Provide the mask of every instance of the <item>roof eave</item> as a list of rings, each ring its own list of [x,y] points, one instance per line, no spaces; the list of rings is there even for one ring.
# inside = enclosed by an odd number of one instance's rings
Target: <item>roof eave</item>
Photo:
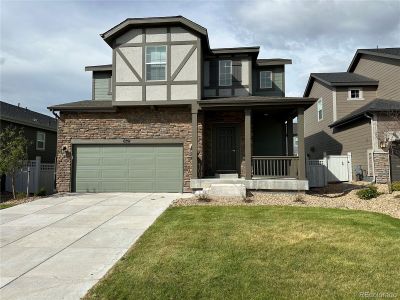
[[[112,65],[100,65],[98,66],[85,66],[85,71],[112,71]]]
[[[365,54],[375,56],[384,57],[388,58],[395,59],[399,60],[400,58],[399,56],[389,54],[385,53],[381,53],[373,51],[370,51],[362,49],[358,49],[355,54],[347,70],[347,72],[353,72],[358,62],[361,55],[361,54]]]

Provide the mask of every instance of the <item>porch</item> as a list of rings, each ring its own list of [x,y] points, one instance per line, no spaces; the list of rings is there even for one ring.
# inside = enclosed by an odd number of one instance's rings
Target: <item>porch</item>
[[[190,187],[194,189],[206,188],[215,183],[242,184],[248,189],[285,190],[308,190],[308,182],[306,178],[304,144],[304,110],[313,103],[313,99],[285,98],[247,97],[246,101],[234,98],[227,99],[201,100],[196,107],[192,107],[192,159],[198,163],[192,166],[193,170]],[[294,154],[294,140],[293,121],[297,117],[298,156]]]

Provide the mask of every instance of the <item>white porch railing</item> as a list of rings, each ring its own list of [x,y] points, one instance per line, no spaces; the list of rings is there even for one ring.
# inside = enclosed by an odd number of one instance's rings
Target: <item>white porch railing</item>
[[[298,164],[299,160],[298,156],[252,156],[252,173],[253,177],[279,177],[298,178]]]

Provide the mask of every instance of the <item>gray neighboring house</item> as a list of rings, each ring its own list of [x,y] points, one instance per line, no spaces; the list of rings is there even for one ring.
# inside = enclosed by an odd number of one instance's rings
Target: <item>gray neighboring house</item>
[[[86,71],[92,72],[92,99],[50,106],[50,110],[59,113],[58,144],[57,173],[57,191],[62,192],[72,191],[95,192],[182,192],[207,187],[214,183],[240,183],[251,189],[308,190],[308,183],[305,173],[304,136],[304,110],[314,103],[315,99],[299,97],[285,97],[285,67],[292,60],[279,58],[259,59],[259,46],[215,49],[210,47],[207,29],[181,16],[173,17],[135,18],[127,19],[101,35],[104,41],[112,50],[112,64],[85,67]],[[299,155],[293,155],[293,120],[298,117]]]
[[[30,144],[27,149],[28,159],[31,160],[35,160],[37,156],[41,156],[41,162],[46,163],[55,163],[56,157],[57,131],[57,120],[54,118],[25,108],[0,101],[0,129],[3,130],[7,127],[11,126],[13,127],[22,129],[26,138]],[[1,179],[2,185],[2,192],[4,189],[5,177]]]
[[[322,158],[324,151],[329,155],[342,155],[352,152],[353,173],[356,167],[361,169],[365,179],[382,183],[386,183],[391,175],[393,180],[400,180],[399,147],[397,142],[400,138],[400,48],[382,48],[380,49],[358,49],[346,72],[330,73],[311,73],[307,86],[304,93],[304,97],[311,97],[319,99],[305,113],[305,150],[308,157],[312,159]],[[388,149],[389,142],[393,142],[393,152],[389,156]]]

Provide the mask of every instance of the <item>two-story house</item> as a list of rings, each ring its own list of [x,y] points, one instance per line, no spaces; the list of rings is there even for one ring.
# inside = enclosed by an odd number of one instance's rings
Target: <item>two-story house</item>
[[[55,163],[56,157],[57,131],[57,120],[52,117],[36,112],[24,107],[20,107],[20,105],[14,105],[1,101],[0,102],[0,130],[2,131],[9,127],[14,128],[18,130],[22,130],[24,137],[28,140],[27,155],[28,160],[34,160],[38,157],[45,163]],[[4,174],[1,179],[1,191],[4,191],[6,188],[5,184],[6,180],[6,176]]]
[[[54,112],[59,112],[57,191],[80,191],[99,192],[122,191],[178,192],[204,188],[215,182],[240,183],[251,189],[307,190],[309,185],[305,175],[304,133],[304,111],[317,99],[297,97],[285,97],[285,65],[292,62],[288,59],[258,59],[259,47],[250,47],[210,49],[207,29],[181,16],[171,17],[143,18],[128,19],[100,35],[112,49],[112,64],[86,67],[86,71],[92,72],[92,99],[48,107]],[[298,156],[293,156],[293,120],[298,117]]]
[[[381,183],[386,183],[391,173],[394,180],[400,180],[400,162],[398,158],[400,150],[393,151],[391,158],[392,164],[389,163],[388,142],[394,142],[400,139],[400,48],[383,48],[381,49],[358,49],[346,72],[334,73],[311,73],[304,95],[305,96],[319,99],[305,113],[305,136],[306,154],[311,158],[321,158],[324,152],[330,155],[351,153],[354,176],[362,170],[363,178]]]

